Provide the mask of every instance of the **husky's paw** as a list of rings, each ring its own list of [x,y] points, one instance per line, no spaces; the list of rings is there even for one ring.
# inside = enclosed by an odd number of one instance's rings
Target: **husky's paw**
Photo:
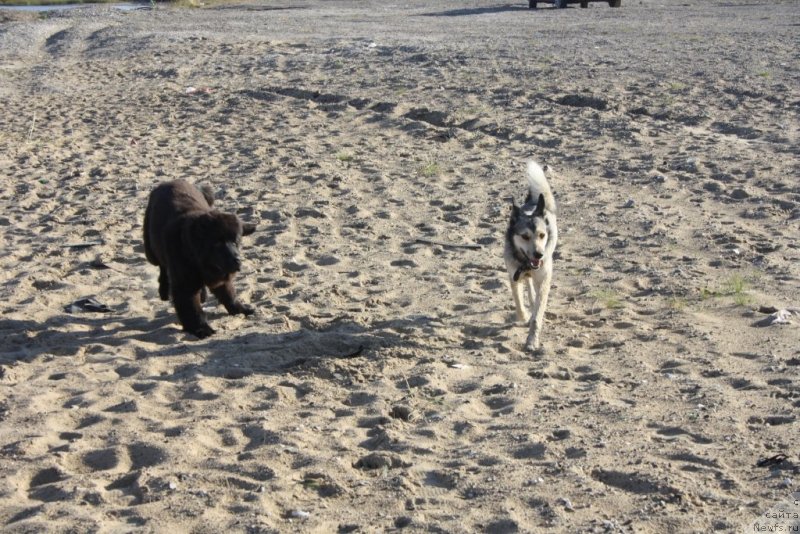
[[[532,356],[538,358],[545,356],[548,352],[544,346],[540,344],[535,345],[531,344],[526,344],[525,347],[526,352]]]
[[[516,320],[519,325],[523,325],[527,326],[529,323],[531,318],[531,314],[527,313],[517,313],[516,316]]]
[[[529,335],[526,341],[525,346],[525,351],[535,356],[542,356],[546,353],[546,349],[544,347],[540,342],[537,336]]]

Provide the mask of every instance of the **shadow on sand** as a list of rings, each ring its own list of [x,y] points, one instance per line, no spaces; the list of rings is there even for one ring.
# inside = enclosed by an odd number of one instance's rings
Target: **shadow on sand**
[[[526,12],[531,11],[526,5],[516,4],[507,4],[503,5],[448,10],[440,12],[425,13],[421,16],[436,17],[446,17],[469,16],[491,14],[513,11],[522,11]]]
[[[226,337],[220,334],[201,340],[181,331],[173,313],[165,311],[155,318],[102,315],[67,314],[55,316],[43,322],[8,319],[0,320],[0,337],[5,338],[4,349],[0,356],[0,364],[8,365],[16,361],[30,362],[43,355],[69,357],[84,352],[92,354],[113,353],[122,355],[126,352],[136,360],[196,354],[204,356],[202,363],[192,364],[175,370],[175,375],[183,376],[197,374],[230,378],[239,378],[256,373],[279,374],[315,361],[330,359],[350,359],[362,356],[374,358],[380,352],[391,348],[393,352],[418,349],[432,318],[425,316],[401,318],[364,325],[340,318],[321,325],[301,320],[299,329],[286,332],[247,332]]]

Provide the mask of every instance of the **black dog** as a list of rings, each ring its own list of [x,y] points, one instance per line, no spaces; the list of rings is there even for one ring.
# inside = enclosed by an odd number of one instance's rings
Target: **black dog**
[[[184,330],[202,339],[214,333],[206,318],[201,305],[205,299],[207,286],[230,314],[252,315],[255,309],[237,300],[233,284],[233,275],[242,268],[238,247],[241,236],[254,233],[255,225],[243,224],[236,215],[212,210],[213,194],[207,186],[201,190],[186,181],[178,180],[160,184],[151,192],[144,220],[144,245],[147,260],[160,268],[159,283],[159,295],[162,300],[171,299]]]

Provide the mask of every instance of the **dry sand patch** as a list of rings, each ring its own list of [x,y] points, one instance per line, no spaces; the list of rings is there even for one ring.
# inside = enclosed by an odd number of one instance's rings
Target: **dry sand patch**
[[[796,324],[758,327],[762,308],[799,306],[798,65],[795,42],[800,16],[791,2],[661,2],[534,11],[512,4],[317,2],[124,12],[96,7],[43,18],[0,18],[1,226],[0,523],[5,531],[366,531],[531,532],[544,529],[614,531],[736,530],[797,491],[800,333]],[[171,307],[157,299],[156,269],[145,262],[140,221],[153,184],[177,177],[213,185],[218,205],[260,225],[243,246],[246,266],[237,288],[258,311],[254,318],[228,317],[221,308],[208,307],[217,335],[200,342],[181,333]],[[553,185],[561,207],[559,255],[544,340],[550,352],[537,360],[521,351],[527,329],[515,324],[501,256],[510,196],[523,196],[524,162],[533,157],[556,168]],[[110,312],[70,310],[72,302],[92,296]]]

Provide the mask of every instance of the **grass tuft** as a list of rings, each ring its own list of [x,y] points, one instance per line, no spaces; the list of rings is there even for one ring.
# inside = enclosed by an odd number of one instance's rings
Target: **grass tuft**
[[[687,305],[686,299],[679,297],[671,297],[668,302],[668,307],[673,310],[680,311],[685,309]]]
[[[345,151],[341,151],[336,154],[336,159],[341,162],[350,162],[354,160],[354,156],[350,153]]]
[[[746,279],[740,275],[737,274],[732,276],[726,283],[725,288],[725,293],[733,297],[735,303],[740,306],[744,306],[750,303],[751,299],[747,292],[749,285]]]
[[[618,294],[611,288],[606,289],[596,290],[590,293],[590,296],[600,303],[607,309],[618,309],[624,307],[624,306]]]
[[[437,176],[441,173],[441,168],[438,163],[434,162],[430,162],[420,169],[420,173],[425,177],[430,178]]]
[[[700,289],[700,300],[704,301],[712,298],[731,297],[736,304],[740,306],[745,306],[751,303],[751,297],[748,293],[749,283],[746,278],[738,274],[734,274],[725,281],[720,288],[713,288],[705,287]]]

